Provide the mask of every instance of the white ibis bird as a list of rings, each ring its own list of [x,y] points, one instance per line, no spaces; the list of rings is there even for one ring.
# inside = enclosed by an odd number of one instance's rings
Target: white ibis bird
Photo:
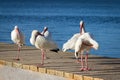
[[[43,33],[41,33],[37,30],[33,30],[31,35],[30,42],[30,43],[36,47],[37,48],[41,50],[42,55],[42,59],[41,63],[43,66],[44,62],[45,54],[46,50],[51,50],[57,52],[59,50],[57,45],[53,40],[49,40],[46,35],[45,37],[44,34],[46,34],[46,31],[48,31],[48,27],[47,29],[44,29]],[[48,34],[48,36],[49,36],[49,35]]]
[[[24,37],[22,33],[19,29],[18,26],[15,26],[13,31],[11,33],[11,39],[14,43],[18,45],[18,54],[16,60],[20,60],[20,55],[19,57],[20,54],[21,46],[24,45]]]
[[[67,41],[63,46],[63,50],[64,52],[69,49],[75,50],[75,56],[78,62],[79,62],[79,54],[78,53],[82,54],[81,55],[81,70],[80,68],[81,71],[86,70],[90,70],[90,68],[88,68],[88,52],[89,52],[91,48],[98,49],[99,45],[91,36],[89,33],[85,32],[84,24],[82,20],[80,23],[80,33],[75,34],[72,38]],[[83,57],[83,53],[86,52],[85,60],[85,64],[84,65]]]
[[[83,71],[83,70],[90,70],[90,68],[88,68],[88,54],[91,48],[94,48],[96,50],[98,49],[99,46],[99,44],[94,40],[89,33],[85,33],[80,36],[76,42],[75,44],[75,56],[78,59],[79,56],[78,55],[79,52],[81,56],[81,69],[80,70]],[[86,52],[86,56],[85,56],[85,64],[84,64],[84,61],[83,61],[83,53]],[[85,66],[84,66],[85,65]]]
[[[80,33],[77,33],[72,36],[67,42],[63,44],[63,49],[62,47],[63,52],[64,52],[70,49],[71,50],[75,50],[75,43],[78,39],[80,35],[81,36],[84,32],[85,34],[84,22],[82,21],[80,21]]]

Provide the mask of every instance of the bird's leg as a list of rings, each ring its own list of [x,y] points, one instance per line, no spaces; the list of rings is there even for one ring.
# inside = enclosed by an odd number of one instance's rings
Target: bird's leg
[[[92,69],[88,68],[88,53],[86,53],[85,60],[85,65],[86,65],[84,69],[85,70],[89,71],[90,70]]]
[[[19,54],[20,56],[20,47],[18,47],[18,59],[20,59],[19,56],[20,58]]]
[[[46,54],[46,50],[44,50],[44,59],[47,59]]]
[[[80,70],[83,71],[84,69],[84,63],[83,58],[83,54],[81,54],[81,66]]]
[[[44,56],[44,51],[45,50],[41,49],[42,54],[41,58],[42,58],[41,64],[44,65],[44,58],[45,54]]]
[[[18,50],[17,57],[18,58],[14,59],[19,61],[20,59],[20,53],[21,47],[22,46],[18,45]]]

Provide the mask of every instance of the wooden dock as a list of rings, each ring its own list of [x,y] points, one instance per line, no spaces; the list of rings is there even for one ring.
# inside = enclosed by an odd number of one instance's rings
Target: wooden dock
[[[48,69],[42,72],[56,75],[55,71],[60,71],[64,73],[58,74],[69,78],[71,78],[71,80],[81,80],[76,78],[78,75],[83,76],[84,80],[120,80],[120,58],[113,58],[101,57],[93,55],[89,55],[89,67],[93,69],[90,71],[80,71],[80,64],[76,63],[75,60],[74,53],[68,52],[64,53],[61,51],[57,53],[52,52],[48,51],[47,52],[47,60],[46,58],[44,66],[39,66],[39,65],[41,61],[41,51],[33,47],[27,46],[22,47],[22,50],[20,55],[21,59],[20,61],[16,61],[12,59],[15,58],[17,54],[17,46],[12,44],[2,43],[0,43],[0,60],[1,60],[0,64],[12,64],[13,66],[18,63],[18,64],[22,64],[22,68],[29,69],[31,68],[32,70],[36,65],[37,69],[37,70],[44,69]],[[91,77],[85,79],[86,76]],[[6,61],[5,63],[1,61]],[[26,66],[29,65],[31,66]],[[54,70],[53,72],[51,71]],[[13,63],[10,63],[11,62]],[[36,72],[36,69],[35,70]]]

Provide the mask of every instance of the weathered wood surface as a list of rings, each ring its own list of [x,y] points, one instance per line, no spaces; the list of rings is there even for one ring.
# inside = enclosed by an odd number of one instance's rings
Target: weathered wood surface
[[[89,67],[93,69],[90,71],[82,71],[78,70],[80,69],[80,64],[78,64],[75,62],[74,53],[68,52],[64,53],[60,51],[61,52],[56,53],[48,51],[47,50],[46,56],[47,54],[47,60],[46,58],[44,66],[40,66],[41,58],[41,54],[40,50],[37,49],[33,47],[24,46],[23,45],[22,50],[20,54],[21,59],[20,61],[16,61],[12,59],[15,58],[17,54],[17,46],[12,44],[2,43],[0,43],[0,60],[2,60],[9,61],[8,64],[9,66],[10,62],[15,62],[27,65],[34,65],[40,67],[62,71],[68,72],[81,75],[90,76],[98,78],[103,78],[105,80],[119,80],[120,78],[120,58],[113,58],[101,57],[93,55],[89,55],[89,65],[90,65]]]

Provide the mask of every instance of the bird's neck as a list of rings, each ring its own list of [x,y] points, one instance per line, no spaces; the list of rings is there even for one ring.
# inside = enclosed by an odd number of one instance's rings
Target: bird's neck
[[[85,29],[83,25],[81,28],[80,26],[80,34],[81,34],[85,33]]]
[[[44,37],[45,32],[49,31],[46,29],[45,29],[42,34],[43,34]]]
[[[19,29],[15,29],[16,32],[19,33]]]

